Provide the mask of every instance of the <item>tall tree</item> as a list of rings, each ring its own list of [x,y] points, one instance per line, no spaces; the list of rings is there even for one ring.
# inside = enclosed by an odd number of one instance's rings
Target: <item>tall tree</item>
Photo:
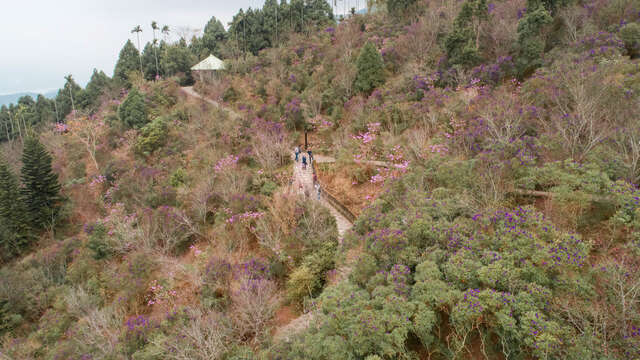
[[[156,50],[154,45],[150,42],[145,44],[142,55],[143,70],[144,78],[148,80],[152,80],[158,75],[157,68],[155,62],[155,52]]]
[[[476,65],[480,60],[479,50],[480,46],[481,27],[488,18],[488,6],[485,0],[466,0],[456,18],[454,24],[452,31],[445,39],[445,49],[447,53],[447,57],[450,65],[459,65],[469,67]]]
[[[36,229],[41,229],[52,223],[58,215],[61,201],[58,177],[52,170],[52,158],[48,152],[36,137],[30,136],[25,141],[22,159],[23,164],[21,172],[21,176],[23,187],[20,192],[25,205],[28,220],[31,226]]]
[[[136,25],[131,31],[131,33],[136,33],[137,37],[138,49],[139,55],[140,71],[142,75],[143,73],[141,52],[142,52],[140,41],[140,33],[143,31],[140,25]]]
[[[214,17],[212,17],[206,24],[202,38],[202,47],[206,54],[196,54],[200,57],[203,57],[212,54],[220,57],[220,47],[222,43],[227,39],[227,34],[222,24],[219,20]]]
[[[59,90],[55,99],[60,117],[60,120],[64,120],[64,119],[74,108],[76,104],[76,100],[79,100],[79,104],[84,102],[84,92],[82,88],[77,84],[71,75],[65,77],[66,82],[64,86]]]
[[[11,170],[4,160],[0,158],[0,225],[7,231],[4,235],[0,234],[0,250],[2,254],[1,258],[5,260],[17,255],[27,245],[28,227],[25,221],[25,217],[26,213],[23,201],[20,195],[18,180],[16,176]]]
[[[159,76],[159,68],[157,52],[157,46],[156,31],[160,29],[159,28],[156,21],[152,21],[151,25],[153,33],[153,43],[152,43],[154,51],[155,63],[156,71],[155,78],[157,79]]]
[[[0,133],[0,140],[4,141],[8,141],[12,139],[11,120],[9,110],[5,104],[0,107],[0,124],[2,127]]]
[[[127,83],[128,81],[128,76],[129,72],[134,71],[138,66],[138,60],[140,56],[139,52],[130,40],[127,41],[119,53],[119,57],[115,67],[114,74],[114,79]]]
[[[516,60],[517,69],[520,77],[524,77],[531,73],[537,68],[542,65],[542,56],[545,46],[545,39],[541,36],[543,28],[552,22],[552,18],[548,10],[541,4],[535,9],[528,10],[525,15],[518,23],[517,31],[518,33],[518,56]]]
[[[96,69],[94,69],[91,77],[85,89],[84,94],[85,92],[84,100],[82,104],[82,108],[89,108],[94,111],[100,104],[100,98],[104,93],[107,88],[111,85],[111,80],[103,71],[99,71]]]
[[[54,108],[53,101],[48,99],[44,95],[39,94],[36,99],[35,107],[35,111],[37,115],[39,123],[49,123],[54,122],[55,118]]]
[[[382,57],[376,48],[372,43],[367,42],[360,52],[356,65],[357,67],[357,73],[354,82],[354,89],[359,92],[369,94],[377,87],[384,83],[384,66]]]
[[[170,33],[170,29],[168,25],[163,25],[161,32],[164,36],[165,37],[164,41],[167,42],[168,42],[168,38]]]
[[[73,92],[71,87],[68,87],[71,104],[72,111],[74,118],[75,116],[75,106],[74,101]],[[71,83],[73,80],[72,75],[70,74],[64,77],[67,83]]]
[[[181,38],[177,43],[168,45],[161,59],[161,66],[165,71],[167,76],[178,75],[182,75],[180,81],[181,85],[193,84],[190,68],[198,61],[194,54],[190,51],[185,40]]]

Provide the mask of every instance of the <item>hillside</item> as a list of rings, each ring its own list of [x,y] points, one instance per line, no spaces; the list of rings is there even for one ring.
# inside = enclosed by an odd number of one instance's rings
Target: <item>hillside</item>
[[[130,40],[123,47],[112,79],[98,70],[84,90],[70,78],[58,95],[66,121],[55,124],[50,102],[28,100],[0,111],[2,158],[0,165],[0,359],[640,359],[640,106],[640,2],[636,0],[592,1],[551,0],[373,1],[377,11],[336,19],[322,0],[283,2],[268,0],[261,9],[240,11],[227,30],[213,17],[201,37],[145,47],[142,54]],[[225,59],[227,68],[212,81],[200,82],[187,68],[211,53]],[[310,149],[315,161],[303,168],[302,159]],[[292,16],[276,21],[274,14],[305,14],[297,20]],[[295,159],[296,145],[305,151]]]

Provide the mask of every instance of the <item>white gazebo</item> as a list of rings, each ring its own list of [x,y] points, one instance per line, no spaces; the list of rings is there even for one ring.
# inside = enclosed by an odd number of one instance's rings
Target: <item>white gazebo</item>
[[[216,73],[220,71],[224,70],[225,66],[224,62],[211,54],[210,56],[195,65],[191,69],[192,73],[202,82],[207,81],[211,81],[216,79]]]

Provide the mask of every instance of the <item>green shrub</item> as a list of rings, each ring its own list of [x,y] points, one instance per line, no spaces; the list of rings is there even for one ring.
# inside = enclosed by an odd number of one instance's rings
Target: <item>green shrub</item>
[[[14,312],[7,299],[0,299],[0,335],[4,334],[11,331],[23,322],[23,317],[19,314]]]
[[[144,95],[134,88],[129,93],[118,109],[118,116],[121,122],[128,128],[133,128],[138,129],[146,125],[148,121],[147,112]]]
[[[59,341],[74,322],[74,318],[68,314],[55,311],[48,311],[43,317],[39,319],[39,323],[40,327],[36,334],[39,339],[45,344],[49,345],[54,344]]]
[[[360,184],[366,183],[376,174],[377,170],[372,166],[368,164],[361,164],[356,167],[353,171],[351,176],[352,180]]]
[[[260,189],[260,193],[263,195],[267,196],[271,196],[276,190],[278,186],[275,182],[269,180],[265,180]]]
[[[308,267],[303,265],[297,268],[291,273],[289,278],[287,281],[286,290],[288,299],[295,303],[301,303],[305,297],[312,297],[314,293],[321,285],[319,280],[316,275]]]
[[[223,101],[226,102],[231,103],[235,102],[239,99],[239,95],[238,93],[233,86],[229,86],[224,92],[222,96]]]
[[[228,289],[211,283],[203,284],[200,295],[201,297],[202,305],[206,308],[214,309],[220,311],[226,309],[230,302],[229,294]]]
[[[165,186],[161,187],[150,189],[144,198],[144,203],[150,207],[154,209],[164,205],[169,206],[177,206],[177,193],[176,189],[172,187]]]
[[[624,43],[626,49],[629,55],[633,58],[638,56],[640,49],[640,24],[636,22],[626,24],[620,30],[620,37]]]
[[[142,128],[136,141],[135,148],[136,153],[148,156],[158,149],[166,144],[169,130],[168,125],[168,120],[163,117],[158,117]]]
[[[169,181],[169,183],[172,187],[177,188],[185,184],[187,180],[187,175],[186,171],[182,168],[177,168],[171,175]]]
[[[111,257],[115,253],[112,246],[109,241],[107,235],[107,230],[105,226],[100,223],[96,223],[94,226],[89,238],[87,246],[93,253],[93,259],[99,260]]]

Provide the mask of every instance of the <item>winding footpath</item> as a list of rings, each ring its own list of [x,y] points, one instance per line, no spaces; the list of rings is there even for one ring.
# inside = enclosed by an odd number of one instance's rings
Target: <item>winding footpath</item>
[[[311,200],[317,201],[317,194],[314,188],[312,166],[307,166],[306,170],[303,170],[300,162],[293,161],[293,181],[292,185],[294,188],[293,190],[297,192],[304,197],[306,192]],[[341,213],[322,197],[321,196],[320,203],[329,210],[336,220],[340,241],[340,243],[346,231],[350,229],[352,225],[350,221],[345,217]],[[300,186],[302,183],[302,189]]]
[[[186,94],[192,97],[198,98],[214,106],[222,108],[220,104],[217,102],[211,99],[204,97],[195,91],[192,86],[187,86],[189,87],[182,87],[181,90]]]
[[[344,236],[353,224],[345,217],[323,197],[318,200],[316,191],[313,187],[313,172],[311,166],[308,166],[306,170],[303,170],[300,162],[293,161],[293,191],[297,191],[302,196],[307,196],[304,194],[309,194],[309,198],[313,201],[318,201],[327,208],[335,219],[339,235],[339,247],[341,247]],[[313,310],[294,319],[286,325],[276,330],[274,337],[274,341],[288,341],[291,337],[307,328],[311,323],[315,315]],[[346,280],[352,268],[352,264],[348,261],[336,269],[333,278],[329,281],[331,287],[340,282]]]
[[[318,200],[316,191],[313,185],[313,171],[311,165],[303,170],[300,162],[293,161],[293,178],[291,191],[297,192],[302,196],[309,196],[309,201],[318,201],[330,211],[331,215],[335,218],[339,236],[339,248],[341,248],[344,236],[353,224],[323,197]],[[313,310],[294,319],[286,325],[280,328],[274,333],[274,341],[288,341],[291,337],[307,328],[311,323],[315,315]],[[353,262],[348,260],[343,264],[335,269],[335,273],[331,278],[328,286],[334,286],[339,283],[346,280],[352,268]],[[189,96],[199,99],[212,105],[228,111],[231,116],[238,117],[239,115],[235,111],[225,108],[217,102],[202,96],[191,87],[182,87],[181,90]],[[317,163],[326,162],[335,162],[336,159],[320,155],[315,156]],[[379,166],[386,166],[380,162]]]

